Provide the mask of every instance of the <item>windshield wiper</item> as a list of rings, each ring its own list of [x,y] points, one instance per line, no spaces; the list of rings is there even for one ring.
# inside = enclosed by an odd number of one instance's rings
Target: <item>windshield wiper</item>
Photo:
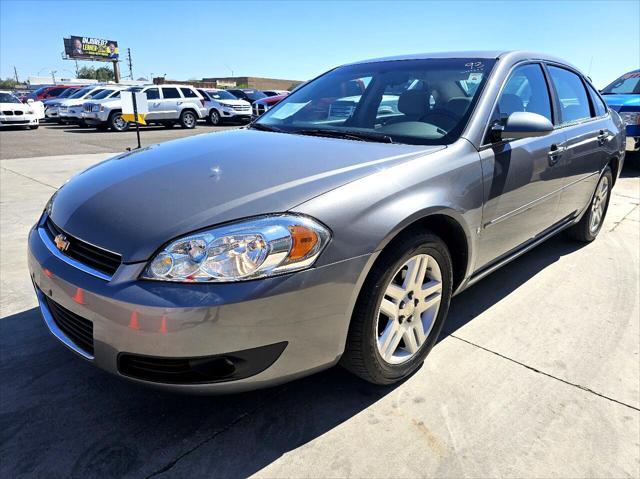
[[[276,127],[269,125],[253,122],[249,127],[250,129],[254,129],[262,131],[275,132],[282,133],[286,133],[285,131]]]
[[[315,136],[321,136],[335,138],[341,138],[359,141],[364,141],[386,143],[394,143],[390,136],[378,133],[368,132],[364,132],[349,130],[344,131],[327,129],[300,129],[292,131],[292,133],[297,134]]]

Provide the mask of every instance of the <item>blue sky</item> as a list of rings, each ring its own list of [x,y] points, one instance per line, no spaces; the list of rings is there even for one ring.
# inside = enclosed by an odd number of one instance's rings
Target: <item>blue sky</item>
[[[60,1],[0,0],[0,77],[12,77],[14,64],[21,78],[57,70],[57,78],[72,76],[74,62],[61,60],[63,36],[76,35],[118,40],[122,53],[128,46],[132,50],[135,77],[166,74],[170,79],[187,79],[208,76],[247,75],[305,80],[339,64],[373,57],[418,52],[483,49],[526,49],[551,53],[569,60],[591,76],[596,86],[602,87],[624,72],[640,67],[640,1],[514,1],[510,2],[362,1],[194,1],[151,0],[147,1]],[[129,74],[123,64],[122,73]]]

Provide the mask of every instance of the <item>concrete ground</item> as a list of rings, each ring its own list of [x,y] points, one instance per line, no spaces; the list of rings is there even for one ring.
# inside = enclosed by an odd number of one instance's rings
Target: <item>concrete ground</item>
[[[640,181],[638,169],[626,168],[615,188],[605,225],[596,241],[584,246],[555,237],[455,298],[444,333],[423,367],[403,384],[386,388],[371,386],[337,368],[273,389],[226,397],[193,397],[163,393],[133,385],[95,369],[66,350],[44,329],[26,269],[25,235],[54,189],[73,173],[109,155],[95,154],[9,159],[0,161],[1,272],[0,367],[0,474],[4,477],[38,476],[55,477],[246,477],[424,477],[601,478],[640,477],[640,258]],[[4,150],[5,133],[0,133],[0,148]]]
[[[135,148],[137,144],[136,132],[133,128],[126,132],[99,131],[94,128],[80,128],[74,125],[59,125],[55,123],[42,123],[37,131],[21,127],[3,128],[0,132],[0,159],[76,154],[124,151],[127,148]],[[183,129],[178,126],[168,129],[162,126],[151,125],[140,128],[141,142],[142,146],[161,142],[192,135],[227,129],[228,127],[212,127],[203,122],[199,122],[196,128],[191,130]]]

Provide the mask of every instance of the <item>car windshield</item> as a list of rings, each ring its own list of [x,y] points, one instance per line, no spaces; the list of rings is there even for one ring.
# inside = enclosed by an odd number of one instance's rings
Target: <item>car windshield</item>
[[[92,91],[85,97],[90,99],[95,98],[95,96],[105,91],[109,91],[110,90],[101,89],[97,89]]]
[[[206,92],[210,98],[217,100],[233,100],[237,99],[235,96],[228,92],[224,90],[218,90],[214,91],[206,91]]]
[[[257,100],[267,97],[263,92],[256,90],[245,90],[245,93],[248,97],[249,98],[254,101]]]
[[[452,143],[461,135],[495,61],[491,59],[434,59],[385,61],[343,66],[333,70],[293,92],[268,111],[253,124],[252,128],[288,133],[338,137],[357,140],[431,145]]]
[[[57,98],[57,99],[66,98],[70,97],[73,93],[77,91],[77,90],[72,88],[68,88],[60,94]]]
[[[1,94],[0,92],[0,103],[21,103],[19,99],[15,96],[13,94],[9,93],[2,92]]]
[[[89,87],[87,88],[83,88],[77,91],[73,94],[69,96],[69,99],[73,99],[80,98],[82,97],[93,89],[93,87]]]
[[[612,94],[640,94],[640,71],[636,71],[625,74],[603,89],[601,93],[605,95]]]
[[[106,90],[98,90],[96,94],[94,94],[90,95],[90,98],[95,99],[103,99],[110,95],[115,90],[108,89],[104,89]]]

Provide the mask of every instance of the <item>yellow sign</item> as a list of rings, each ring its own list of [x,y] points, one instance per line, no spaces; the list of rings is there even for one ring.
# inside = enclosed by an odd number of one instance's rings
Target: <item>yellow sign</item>
[[[130,123],[135,123],[134,113],[123,113],[122,116],[123,120],[124,120]],[[137,123],[142,125],[146,125],[146,123],[145,118],[146,114],[140,113],[138,113],[138,121]]]

